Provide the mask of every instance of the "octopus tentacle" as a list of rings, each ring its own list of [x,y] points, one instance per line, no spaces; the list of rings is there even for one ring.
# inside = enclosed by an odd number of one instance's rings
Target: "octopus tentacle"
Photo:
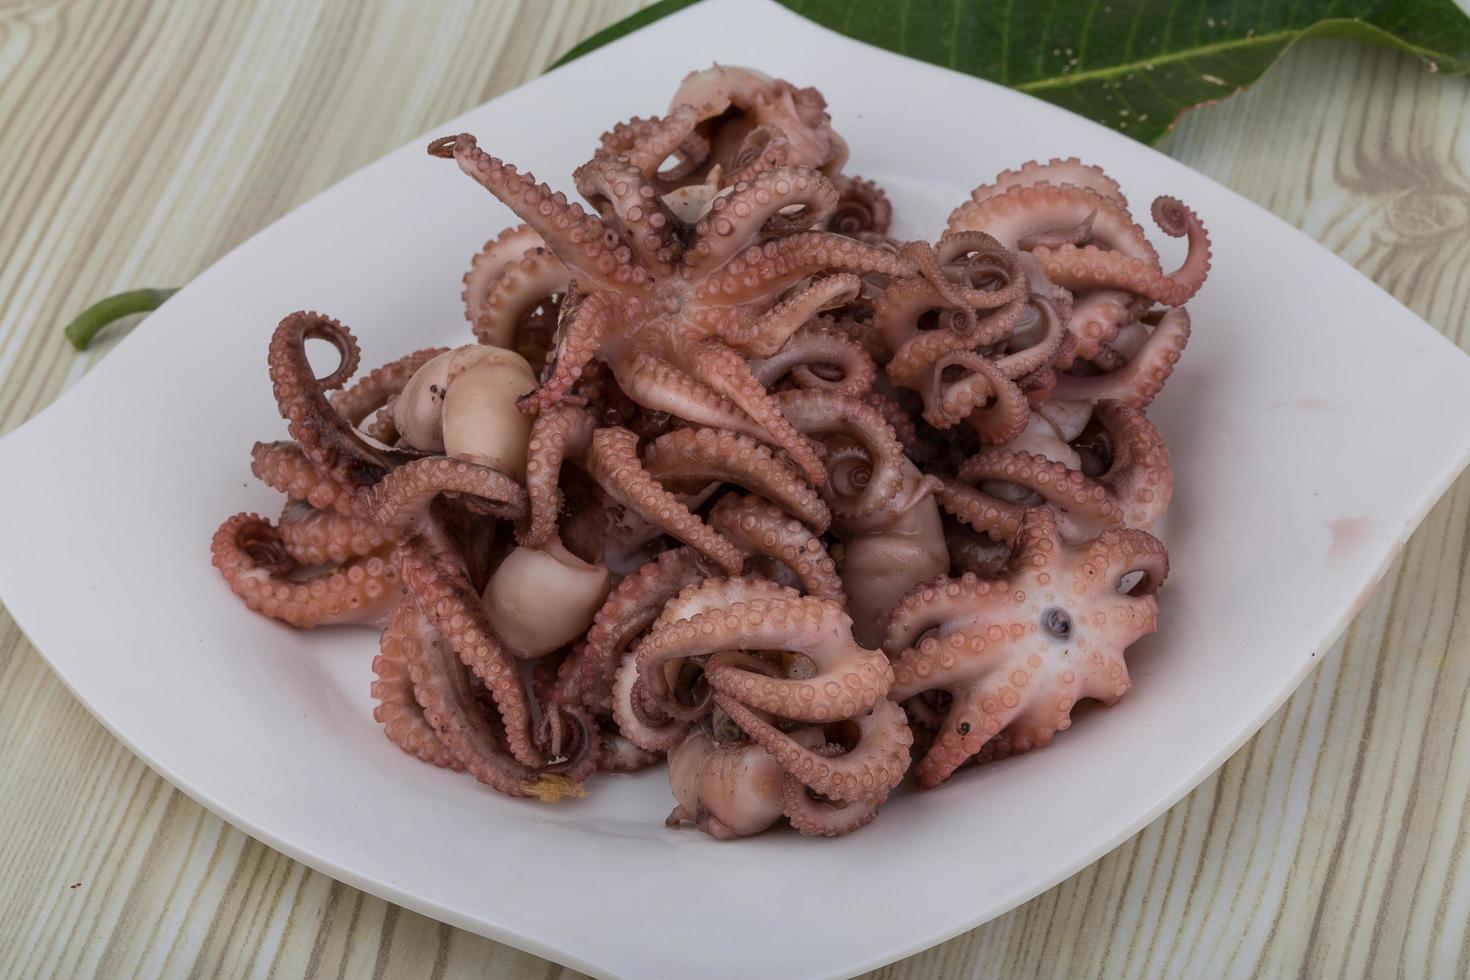
[[[596,356],[603,337],[617,327],[623,315],[622,305],[609,293],[598,292],[582,297],[568,310],[564,308],[559,341],[549,377],[535,389],[520,398],[517,403],[520,409],[528,414],[540,411],[561,400],[581,376],[588,363]]]
[[[1095,414],[1110,439],[1113,457],[1112,464],[1097,480],[1108,488],[1123,510],[1122,519],[1132,527],[1150,529],[1166,510],[1172,497],[1173,477],[1168,450],[1153,423],[1139,409],[1106,400],[1097,405]]]
[[[403,751],[437,767],[463,771],[464,766],[452,750],[437,735],[416,698],[410,671],[410,647],[422,642],[421,615],[410,601],[396,607],[380,638],[380,653],[373,659],[372,668],[375,678],[371,687],[372,697],[378,702],[373,711],[373,718],[383,725],[386,736]]]
[[[1027,305],[1024,300],[1017,300],[997,309],[979,321],[969,333],[963,333],[948,327],[918,332],[915,327],[919,313],[930,307],[926,293],[912,307],[886,306],[889,295],[903,295],[912,281],[905,280],[889,287],[875,314],[875,325],[881,329],[892,355],[886,367],[889,379],[897,386],[915,388],[934,361],[946,354],[959,351],[972,351],[992,345],[1011,335],[1022,321]]]
[[[431,359],[447,351],[446,347],[422,349],[377,368],[358,379],[349,386],[333,394],[329,400],[330,404],[349,425],[359,426],[372,414],[388,403],[390,399],[401,391],[415,372]]]
[[[597,770],[602,751],[599,728],[581,704],[559,702],[545,697],[537,735],[538,743],[547,746],[549,761],[547,769],[557,776],[577,786],[579,792],[575,795],[586,795],[580,785]]]
[[[1055,361],[1068,336],[1064,320],[1051,302],[1038,298],[1030,304],[1037,317],[1022,335],[1013,335],[1008,351],[996,358],[995,364],[1008,378],[1019,379],[1048,367]]]
[[[730,345],[757,357],[768,358],[778,355],[798,331],[819,312],[837,307],[856,299],[861,289],[861,280],[850,272],[817,278],[747,325],[721,331],[720,338]]]
[[[907,243],[899,254],[913,261],[921,276],[926,291],[922,295],[927,306],[946,308],[952,315],[950,329],[973,340],[982,326],[987,334],[994,331],[984,320],[978,322],[972,311],[1002,308],[1027,296],[1027,283],[1008,260],[1003,248],[991,236],[976,232],[961,232],[948,234],[941,244],[944,253],[921,241]],[[980,252],[987,274],[1000,274],[1006,281],[996,288],[979,288],[955,282],[941,265],[941,257],[956,257],[972,252]]]
[[[1013,694],[1007,698],[1010,672],[1003,666],[993,672],[994,678],[980,687],[970,699],[955,699],[936,737],[923,757],[915,767],[916,781],[921,788],[932,788],[947,780],[966,760],[979,753],[987,738],[996,735],[1020,716],[1024,709],[1023,702]],[[975,642],[975,638],[965,634],[966,641]]]
[[[1128,573],[1141,571],[1145,574],[1126,595],[1133,597],[1147,597],[1155,594],[1167,577],[1169,569],[1168,554],[1162,543],[1145,531],[1131,528],[1114,528],[1104,532],[1083,547],[1080,554],[1088,572],[1096,570],[1103,591],[1116,593]]]
[[[890,616],[883,642],[883,650],[895,659],[905,648],[914,646],[925,633],[963,615],[994,589],[1004,589],[1004,584],[968,573],[958,578],[942,575],[932,581],[915,586],[900,602]]]
[[[1087,376],[1059,375],[1054,397],[1059,400],[1092,401],[1110,399],[1139,408],[1147,407],[1164,386],[1188,341],[1190,333],[1190,316],[1184,308],[1169,310],[1152,331],[1140,350],[1122,367],[1108,374]]]
[[[1120,290],[1098,289],[1086,291],[1076,299],[1066,325],[1075,342],[1074,350],[1064,356],[1060,353],[1055,364],[1062,369],[1070,369],[1077,359],[1094,360],[1102,348],[1116,337],[1120,329],[1137,315],[1132,308],[1132,295]]]
[[[1092,225],[1096,215],[1095,211],[1090,213],[1075,226],[1038,233],[1021,238],[1016,244],[1019,249],[1027,251],[1040,247],[1056,248],[1065,245],[1081,246],[1087,244],[1092,235]]]
[[[743,560],[735,546],[712,530],[667,490],[660,486],[644,468],[637,454],[637,436],[626,428],[610,427],[597,430],[593,435],[587,455],[587,469],[607,494],[630,511],[649,523],[691,546],[733,574],[739,574]]]
[[[431,156],[454,159],[462,171],[500,200],[538,233],[575,275],[611,288],[642,285],[648,281],[648,270],[638,263],[626,245],[608,240],[601,222],[545,185],[537,183],[532,175],[520,173],[515,167],[486,153],[479,148],[473,134],[458,134],[433,140],[427,149]]]
[[[293,499],[303,500],[317,508],[334,508],[341,513],[350,515],[358,510],[359,487],[339,468],[320,467],[306,456],[298,443],[279,441],[270,443],[256,442],[252,448],[252,473],[265,484]]]
[[[422,613],[414,619],[415,642],[408,644],[409,669],[417,699],[422,705],[424,716],[440,740],[449,747],[462,765],[480,781],[509,796],[538,798],[544,802],[559,802],[562,798],[586,795],[580,784],[559,774],[545,772],[507,755],[500,738],[474,693],[466,666]]]
[[[740,622],[738,642],[741,648],[783,650],[805,654],[816,666],[814,675],[802,678],[763,676],[741,666],[710,666],[705,675],[712,688],[739,698],[742,702],[792,720],[822,722],[839,720],[868,709],[886,693],[892,674],[884,655],[858,646],[851,636],[851,621],[839,605],[825,598],[791,596],[777,599],[760,599],[701,612],[656,629],[641,641],[635,651],[640,676],[648,676],[656,664],[709,654],[728,648],[729,638],[720,636],[720,626],[732,618]],[[703,632],[706,623],[716,627],[713,637]]]
[[[617,382],[627,395],[640,405],[700,425],[733,430],[764,438],[765,432],[738,405],[667,361],[644,352],[636,351],[613,362],[614,372]]]
[[[743,182],[748,182],[764,172],[791,165],[793,156],[791,141],[780,131],[770,126],[760,125],[751,130],[742,143],[739,151],[730,161],[728,171],[720,177],[720,182],[731,189]]]
[[[904,483],[904,453],[896,435],[877,410],[858,400],[817,390],[791,390],[777,394],[776,401],[783,415],[802,433],[825,442],[833,438],[845,438],[854,442],[857,453],[828,453],[824,497],[838,522],[858,522],[877,513],[896,498]]]
[[[963,204],[949,217],[949,232],[984,231],[1009,248],[1015,248],[1021,239],[1077,226],[1091,217],[1091,239],[1125,259],[1138,259],[1141,266],[1158,268],[1158,255],[1141,228],[1126,211],[1107,198],[1085,187],[1038,182],[1013,187],[979,201],[972,200]],[[1053,277],[1048,268],[1047,275],[1060,285],[1066,285]],[[1087,247],[1101,251],[1096,245]]]
[[[805,836],[831,838],[845,835],[861,828],[877,817],[878,808],[885,799],[866,800],[858,802],[844,802],[816,799],[801,781],[788,773],[782,783],[782,810],[792,827]],[[838,754],[830,750],[841,748],[829,742],[820,755]]]
[[[579,192],[605,217],[615,217],[626,241],[642,264],[659,276],[671,275],[682,248],[677,235],[676,220],[659,198],[651,180],[626,157],[598,155],[574,172],[574,181]]]
[[[696,492],[713,483],[733,483],[769,499],[811,527],[819,534],[825,531],[831,520],[830,511],[817,493],[789,463],[773,455],[770,449],[745,434],[707,428],[676,429],[655,439],[644,454],[643,465],[648,474],[669,489]]]
[[[669,157],[690,144],[690,138],[698,121],[698,115],[692,106],[678,104],[666,116],[647,120],[635,118],[624,123],[620,123],[600,138],[601,152],[618,156],[625,156],[633,167],[647,179],[658,175],[658,169]]]
[[[291,434],[307,458],[318,465],[330,468],[341,462],[345,473],[357,485],[371,485],[396,464],[410,460],[414,455],[371,444],[330,405],[324,392],[342,386],[355,370],[360,357],[357,343],[349,330],[336,320],[308,310],[287,315],[280,323],[272,336],[269,352],[269,366],[277,404]],[[304,349],[309,339],[327,340],[337,348],[341,359],[336,369],[324,379],[316,378]]]
[[[414,603],[445,642],[482,681],[496,704],[503,723],[507,745],[515,758],[532,769],[541,769],[546,761],[532,739],[530,700],[512,658],[499,644],[478,595],[440,529],[431,521],[426,533],[413,535],[399,542],[394,551],[394,561]]]
[[[658,753],[668,752],[678,746],[689,732],[692,722],[668,714],[652,715],[641,709],[638,682],[641,676],[636,653],[631,651],[623,655],[614,677],[611,698],[613,717],[619,729],[633,744],[646,751]]]
[[[803,592],[845,605],[846,597],[834,562],[817,534],[771,502],[758,497],[726,494],[710,512],[710,524],[749,556],[763,556],[781,563],[793,573]]]
[[[958,482],[975,485],[991,481],[1016,485],[1037,494],[1074,528],[1073,534],[1085,534],[1087,529],[1100,530],[1121,523],[1123,515],[1118,502],[1103,484],[1065,465],[1028,452],[1003,449],[987,450],[973,457],[962,466],[957,474]],[[940,494],[940,502],[955,517],[998,540],[1009,538],[1005,525],[978,523],[975,509],[967,504],[951,508],[950,482]],[[982,498],[990,495],[977,491]]]
[[[734,403],[761,428],[763,437],[787,453],[802,471],[809,482],[819,487],[826,483],[827,473],[814,446],[784,415],[768,391],[754,376],[748,363],[731,348],[713,339],[701,342],[685,357],[686,367],[694,378]]]
[[[485,290],[472,325],[474,335],[480,343],[510,349],[517,348],[517,329],[527,314],[547,303],[554,294],[565,294],[571,281],[571,273],[557,256],[543,247],[535,247],[519,258],[504,264],[498,277]]]
[[[710,563],[692,548],[684,547],[662,553],[622,580],[597,613],[585,640],[585,652],[581,662],[581,687],[584,703],[594,710],[608,710],[613,676],[624,654],[635,639],[651,626],[666,604],[692,583],[708,578],[711,572]]]
[[[995,497],[961,481],[941,478],[943,486],[936,495],[941,507],[958,521],[998,542],[1009,542],[1020,527],[1026,508],[1022,505]]]
[[[470,268],[463,278],[464,287],[462,295],[466,310],[466,319],[473,325],[479,318],[486,296],[507,268],[533,250],[545,248],[546,242],[530,225],[520,224],[506,229],[497,236],[487,241],[482,248],[471,260]]]
[[[1174,198],[1160,197],[1153,204],[1153,215],[1162,230],[1175,237],[1188,235],[1189,247],[1185,260],[1174,273],[1167,273],[1132,256],[1100,249],[1095,246],[1062,245],[1055,248],[1039,247],[1032,250],[1047,276],[1057,284],[1070,289],[1110,288],[1124,290],[1168,306],[1180,306],[1189,300],[1203,284],[1210,267],[1210,242],[1208,234],[1196,214]]]
[[[526,488],[528,499],[528,521],[517,533],[518,542],[524,547],[543,548],[556,532],[564,498],[558,482],[564,460],[579,458],[590,444],[595,421],[590,412],[580,407],[567,405],[555,405],[543,411],[534,421],[529,439],[526,469]]]
[[[917,276],[917,270],[911,261],[876,246],[827,232],[808,231],[790,234],[758,246],[751,246],[701,281],[695,297],[706,302],[738,303],[784,290],[813,275],[846,272],[861,275],[883,275],[896,278]]]
[[[928,453],[927,447],[921,441],[916,427],[907,410],[892,397],[884,392],[875,390],[862,396],[863,403],[876,411],[894,432],[905,454],[917,461],[923,461]]]
[[[1010,441],[1025,428],[1031,411],[1025,395],[1017,384],[1009,379],[998,364],[967,350],[946,355],[935,362],[925,385],[919,390],[925,402],[924,420],[936,428],[947,428],[966,420],[986,444],[1001,444]],[[952,368],[968,372],[959,380],[945,381],[947,374]]]
[[[865,234],[882,236],[887,233],[892,217],[892,207],[883,190],[872,181],[855,176],[840,175],[833,178],[833,184],[838,193],[838,202],[826,224],[826,230],[854,237]]]
[[[703,614],[722,611],[759,600],[776,600],[798,597],[796,590],[772,581],[754,576],[739,576],[722,579],[712,578],[689,585],[666,604],[654,624],[655,630]],[[668,692],[655,683],[651,686],[654,693],[663,695]],[[655,660],[649,663],[667,662]]]
[[[912,735],[905,722],[903,709],[893,701],[879,700],[868,710],[851,718],[860,733],[857,746],[841,756],[829,756],[804,746],[768,722],[734,695],[718,691],[715,701],[742,730],[774,757],[789,772],[809,788],[834,800],[856,802],[876,800],[885,796],[901,781],[908,766]]]
[[[715,199],[710,213],[696,223],[691,244],[684,256],[683,267],[688,275],[701,275],[717,267],[747,247],[759,241],[763,233],[787,233],[805,229],[825,221],[837,204],[837,194],[830,182],[817,171],[801,166],[786,166],[756,174],[752,179],[735,184],[732,194]],[[793,208],[800,209],[793,216],[785,213]]]
[[[369,624],[381,622],[401,596],[398,572],[378,554],[356,559],[307,580],[299,582],[286,576],[297,567],[269,522],[255,514],[238,514],[222,523],[211,541],[212,562],[232,589],[251,610],[303,629],[336,624]]]
[[[344,514],[332,509],[316,509],[298,500],[290,500],[276,526],[276,533],[281,543],[296,562],[307,565],[341,562],[373,554],[382,550],[390,540],[389,534],[362,508],[362,513]]]
[[[1044,163],[1030,161],[1013,170],[1002,171],[991,184],[979,186],[971,192],[971,200],[978,203],[1018,186],[1030,186],[1038,183],[1069,184],[1083,187],[1103,197],[1124,211],[1128,210],[1128,204],[1119,184],[1098,167],[1082,163],[1077,157],[1053,158]]]
[[[870,393],[877,376],[876,364],[860,343],[829,323],[816,320],[799,329],[775,355],[749,363],[755,378],[769,388],[787,374],[802,388],[815,388],[862,399]],[[835,370],[839,376],[834,380],[826,376]]]
[[[525,515],[527,507],[526,492],[514,479],[494,469],[445,457],[429,457],[406,465],[395,470],[374,489],[372,505],[375,518],[382,527],[401,529],[409,527],[424,517],[432,500],[441,494],[467,494],[480,499],[483,512],[508,520],[518,520]]]

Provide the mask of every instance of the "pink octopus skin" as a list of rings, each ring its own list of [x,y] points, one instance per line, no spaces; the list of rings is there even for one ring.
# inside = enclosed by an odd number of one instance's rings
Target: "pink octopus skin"
[[[333,509],[316,509],[298,500],[289,500],[276,527],[276,533],[285,549],[298,564],[307,566],[342,562],[384,551],[391,542],[393,534],[378,525],[364,507],[357,513],[345,515]]]
[[[1189,339],[1190,331],[1190,316],[1184,308],[1169,310],[1151,331],[1140,349],[1130,357],[1124,366],[1106,374],[1086,376],[1060,375],[1053,395],[1054,399],[1096,402],[1109,399],[1140,409],[1147,407],[1163,388]]]
[[[1111,530],[1081,545],[1064,544],[1048,509],[1028,511],[1006,576],[1000,579],[942,578],[911,593],[890,620],[884,649],[895,658],[895,684],[890,696],[901,702],[935,691],[946,692],[952,700],[932,743],[915,770],[921,788],[935,788],[970,758],[1045,746],[1071,723],[1070,713],[1077,702],[1090,697],[1112,705],[1131,687],[1123,652],[1137,639],[1155,630],[1157,621],[1156,591],[1168,573],[1168,559],[1160,542],[1140,530]],[[1143,575],[1125,595],[1118,588],[1135,571]]]
[[[661,204],[651,175],[625,156],[600,155],[578,172],[578,187],[605,215],[600,220],[479,149],[473,137],[463,134],[434,141],[430,153],[455,158],[461,169],[514,210],[536,230],[576,278],[579,294],[564,313],[549,377],[522,403],[526,411],[544,410],[564,397],[594,357],[607,361],[624,392],[640,405],[697,423],[751,434],[785,450],[814,484],[823,478],[815,450],[789,426],[745,360],[774,354],[806,319],[833,301],[820,276],[844,273],[913,274],[912,265],[882,250],[841,236],[806,229],[824,219],[836,204],[836,193],[821,173],[802,167],[780,167],[738,184],[692,227],[684,228]],[[819,278],[804,290],[812,298],[795,309],[776,303],[783,291],[814,275]],[[678,146],[680,126],[672,126],[669,147]],[[795,218],[783,212],[799,207]]]
[[[293,442],[257,442],[252,449],[252,472],[263,483],[283,493],[290,499],[303,501],[318,509],[334,508],[348,517],[355,513],[355,496],[360,487],[345,480],[338,471],[319,466],[306,457],[299,445]]]
[[[936,478],[923,476],[906,456],[894,430],[872,405],[829,392],[792,390],[779,395],[781,406],[799,429],[824,445],[829,473],[823,492],[834,516],[834,530],[844,549],[841,577],[857,640],[865,646],[878,646],[890,610],[911,587],[949,569],[949,559],[934,493],[943,486]]]
[[[544,802],[556,802],[565,797],[586,795],[580,783],[555,772],[540,771],[506,755],[499,734],[473,692],[468,668],[419,611],[405,603],[391,632],[404,651],[415,698],[421,707],[425,727],[452,753],[454,760],[485,784],[507,795],[538,798]],[[415,725],[413,730],[419,741],[425,733]]]
[[[352,333],[337,320],[305,310],[283,318],[272,337],[268,361],[275,397],[281,414],[304,457],[317,466],[332,472],[336,481],[349,486],[369,486],[394,466],[414,458],[419,454],[374,444],[331,405],[325,392],[342,387],[355,370],[361,354]],[[316,378],[305,352],[305,343],[313,338],[330,342],[341,356],[337,368],[325,378]]]
[[[912,737],[898,706],[882,697],[889,684],[889,668],[883,654],[858,647],[851,637],[851,622],[833,600],[802,596],[768,581],[750,579],[709,579],[687,588],[665,606],[648,635],[625,658],[616,678],[613,709],[621,730],[638,745],[672,753],[670,776],[679,803],[669,821],[689,820],[721,840],[760,832],[785,813],[804,834],[836,835],[864,825],[906,771]],[[717,744],[691,725],[711,709],[708,699],[691,708],[675,703],[668,688],[668,668],[688,659],[703,660],[704,678],[720,711],[744,736]],[[850,745],[829,744],[820,727],[781,728],[766,719],[772,716],[789,722],[848,723],[856,733]],[[802,656],[788,667],[740,650],[781,650]]]
[[[701,156],[681,161],[691,175],[715,165],[730,173],[740,172],[774,136],[781,143],[779,155],[767,161],[776,165],[798,165],[821,170],[830,176],[838,174],[848,155],[847,145],[833,129],[821,94],[814,88],[797,89],[789,83],[748,68],[718,65],[692,73],[685,78],[670,102],[670,112],[687,105],[697,112],[697,146],[708,148]]]
[[[715,570],[708,560],[689,547],[664,552],[619,583],[597,614],[581,648],[567,664],[575,668],[576,677],[569,677],[563,697],[574,699],[598,716],[610,716],[614,675],[628,653],[670,603],[688,587],[711,577]],[[833,560],[817,535],[773,504],[753,495],[730,494],[721,498],[711,510],[710,525],[740,549],[747,574],[757,574],[774,582],[787,582],[806,594],[846,602]],[[660,739],[658,752],[667,748]]]
[[[721,498],[710,513],[710,525],[735,544],[745,556],[744,570],[748,573],[756,571],[765,578],[798,589],[802,593],[832,600],[841,605],[847,605],[847,598],[835,565],[818,533],[774,504],[755,495],[742,496],[732,493]]]
[[[736,484],[767,497],[820,531],[825,530],[831,518],[825,502],[790,463],[747,435],[732,431],[698,427],[673,430],[653,440],[641,456],[635,434],[618,426],[599,427],[591,414],[580,408],[559,405],[541,412],[532,426],[526,467],[531,519],[518,538],[528,547],[542,547],[555,535],[565,501],[560,481],[565,461],[574,462],[592,477],[610,499],[646,524],[692,546],[728,571],[738,574],[743,560],[736,546],[699,518],[681,495],[699,494],[720,484]]]
[[[662,673],[655,669],[665,663],[736,649],[785,650],[804,655],[815,667],[809,676],[770,677],[739,663],[708,665],[705,675],[711,688],[751,707],[791,720],[824,723],[839,721],[870,709],[886,692],[892,675],[883,657],[856,644],[851,635],[851,621],[836,602],[816,597],[772,593],[773,585],[750,579],[724,580],[712,579],[688,589],[664,608],[669,621],[658,624],[632,651],[634,684],[644,684],[656,700],[668,695]],[[750,584],[759,582],[767,588],[753,590]]]
[[[299,564],[288,553],[275,528],[256,514],[241,514],[229,519],[215,532],[211,547],[213,562],[231,588],[254,611],[302,629],[339,624],[380,625],[402,596],[397,569],[380,554],[357,558],[301,582],[288,576]]]
[[[770,357],[750,362],[756,379],[769,388],[779,387],[786,378],[797,388],[814,388],[861,399],[871,394],[877,375],[877,366],[861,345],[833,323],[819,317],[797,331],[779,351]]]
[[[1075,356],[1090,361],[1121,327],[1143,312],[1139,299],[1180,306],[1196,292],[1209,272],[1210,239],[1196,215],[1175,198],[1156,198],[1151,213],[1166,235],[1188,237],[1190,252],[1179,269],[1169,275],[1162,271],[1156,251],[1133,220],[1117,184],[1096,168],[1071,159],[1026,164],[973,191],[971,199],[953,213],[948,226],[951,233],[979,229],[997,237],[1008,247],[1025,249],[1035,255],[1042,275],[1076,293],[1068,327],[1075,339]]]
[[[672,827],[687,821],[717,840],[730,840],[762,833],[785,815],[796,830],[807,836],[838,837],[862,827],[875,818],[883,798],[846,803],[812,797],[800,779],[785,771],[773,756],[756,743],[747,741],[716,742],[703,728],[696,728],[669,755],[670,782],[678,803],[665,822]],[[804,727],[791,732],[791,739],[805,749],[825,755],[841,755],[841,746],[827,742],[820,728]]]
[[[998,541],[1008,541],[1021,526],[1027,510],[1022,505],[985,491],[986,484],[1006,484],[1037,495],[1054,510],[1064,538],[1074,543],[1108,528],[1125,524],[1142,529],[1152,528],[1172,499],[1173,477],[1168,451],[1154,425],[1138,409],[1115,402],[1101,402],[1094,411],[1110,441],[1112,460],[1106,471],[1093,478],[1058,461],[1023,450],[1001,447],[980,452],[961,466],[955,479],[947,480],[937,496],[941,505],[955,518]]]
[[[967,423],[987,445],[1007,442],[1025,427],[1031,403],[1050,382],[1053,366],[1072,350],[1065,305],[1049,292],[1032,290],[1022,261],[988,235],[974,231],[948,234],[934,250],[917,244],[905,247],[925,271],[925,278],[893,283],[875,305],[874,323],[892,354],[885,368],[889,382],[917,392],[924,402],[923,421],[939,429]],[[931,312],[939,315],[931,330],[926,321]],[[971,284],[976,277],[990,284],[984,289]]]
[[[425,635],[420,615],[410,602],[396,607],[380,638],[380,653],[374,658],[372,666],[375,677],[371,687],[371,694],[377,704],[373,712],[374,719],[384,726],[386,737],[406,753],[437,767],[462,771],[464,767],[454,752],[435,732],[418,701],[410,671],[410,651]]]
[[[581,671],[577,683],[582,704],[602,714],[610,715],[614,674],[628,650],[658,617],[665,605],[688,586],[709,577],[712,571],[707,561],[690,548],[664,552],[621,581],[595,616],[585,642],[585,650],[578,662]]]
[[[571,281],[571,273],[547,247],[543,239],[530,225],[522,224],[508,229],[489,241],[472,259],[470,269],[464,276],[463,298],[468,319],[479,342],[509,349],[516,349],[517,330],[529,313],[542,306],[558,307]]]

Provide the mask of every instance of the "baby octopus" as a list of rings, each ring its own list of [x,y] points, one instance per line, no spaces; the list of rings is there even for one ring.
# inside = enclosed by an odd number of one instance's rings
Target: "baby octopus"
[[[639,405],[693,423],[749,434],[783,450],[816,486],[825,478],[817,449],[786,420],[746,359],[772,357],[813,315],[857,297],[861,274],[915,275],[913,264],[880,248],[815,228],[834,211],[838,194],[820,172],[804,166],[782,166],[754,174],[711,202],[708,212],[693,222],[681,220],[660,198],[653,170],[692,134],[698,115],[687,107],[652,125],[635,155],[602,151],[575,173],[576,186],[598,211],[598,217],[480,149],[474,137],[464,133],[433,141],[429,153],[449,158],[526,221],[570,272],[575,289],[563,301],[557,341],[542,384],[522,400],[524,410],[535,413],[562,401],[595,357],[607,362],[621,390]]]
[[[943,577],[909,594],[890,620],[883,648],[895,659],[893,698],[913,705],[913,717],[934,726],[932,742],[915,770],[920,787],[931,788],[945,781],[969,758],[986,761],[1050,744],[1055,733],[1070,727],[1072,707],[1088,697],[1113,705],[1131,686],[1123,652],[1135,641],[1157,629],[1157,590],[1169,572],[1165,548],[1145,531],[1113,529],[1077,546],[1065,544],[1049,509],[1028,510],[1004,578]]]

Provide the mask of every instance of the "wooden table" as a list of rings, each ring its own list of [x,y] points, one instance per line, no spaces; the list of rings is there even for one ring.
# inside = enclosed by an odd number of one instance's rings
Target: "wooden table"
[[[59,3],[21,0],[0,10],[0,432],[35,414],[115,344],[119,330],[81,356],[61,340],[59,325],[94,298],[126,287],[183,283],[266,223],[426,128],[533,77],[580,38],[626,14],[638,1],[445,4],[424,18],[408,3]],[[1424,523],[1342,642],[1258,736],[1184,801],[1102,861],[1008,915],[880,972],[879,976],[1470,975],[1470,619],[1468,481],[1462,478]],[[51,974],[570,975],[545,961],[406,911],[320,875],[252,840],[178,793],[105,732],[63,688],[10,618],[0,610],[0,976]],[[1191,115],[1166,142],[1166,151],[1303,227],[1464,347],[1470,335],[1470,80],[1433,77],[1412,57],[1326,40],[1293,50],[1256,90]],[[1365,399],[1406,395],[1388,384]],[[1270,506],[1270,475],[1262,474],[1262,506]]]

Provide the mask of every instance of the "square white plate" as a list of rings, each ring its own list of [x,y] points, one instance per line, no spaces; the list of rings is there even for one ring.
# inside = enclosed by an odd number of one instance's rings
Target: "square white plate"
[[[834,977],[911,954],[999,914],[1083,868],[1152,820],[1226,759],[1285,699],[1362,603],[1400,545],[1465,463],[1470,445],[1470,359],[1350,267],[1260,208],[1142,145],[1027,96],[845,40],[773,6],[710,0],[443,125],[339,184],[237,248],[158,311],[60,401],[0,443],[0,595],[69,687],[118,737],[188,795],[261,840],[334,877],[420,912],[596,974]],[[564,189],[605,128],[628,116],[660,113],[681,76],[712,61],[750,65],[821,89],[853,151],[853,169],[890,189],[903,235],[933,237],[970,187],[1023,160],[1076,154],[1106,167],[1138,202],[1169,192],[1199,210],[1215,239],[1215,271],[1192,309],[1195,336],[1153,414],[1173,451],[1178,483],[1167,534],[1174,569],[1162,596],[1162,630],[1130,653],[1136,688],[1116,709],[1090,713],[1046,751],[962,774],[936,793],[895,797],[873,826],[840,841],[812,841],[784,831],[730,845],[661,823],[672,802],[663,771],[594,781],[589,800],[552,807],[498,797],[470,779],[419,764],[388,743],[370,716],[371,631],[296,632],[248,613],[209,566],[209,534],[229,513],[280,506],[248,473],[250,442],[283,436],[264,367],[267,339],[281,315],[303,307],[327,311],[354,327],[371,366],[423,345],[466,340],[457,283],[469,256],[510,214],[450,166],[424,154],[428,137],[468,129],[487,147]]]

